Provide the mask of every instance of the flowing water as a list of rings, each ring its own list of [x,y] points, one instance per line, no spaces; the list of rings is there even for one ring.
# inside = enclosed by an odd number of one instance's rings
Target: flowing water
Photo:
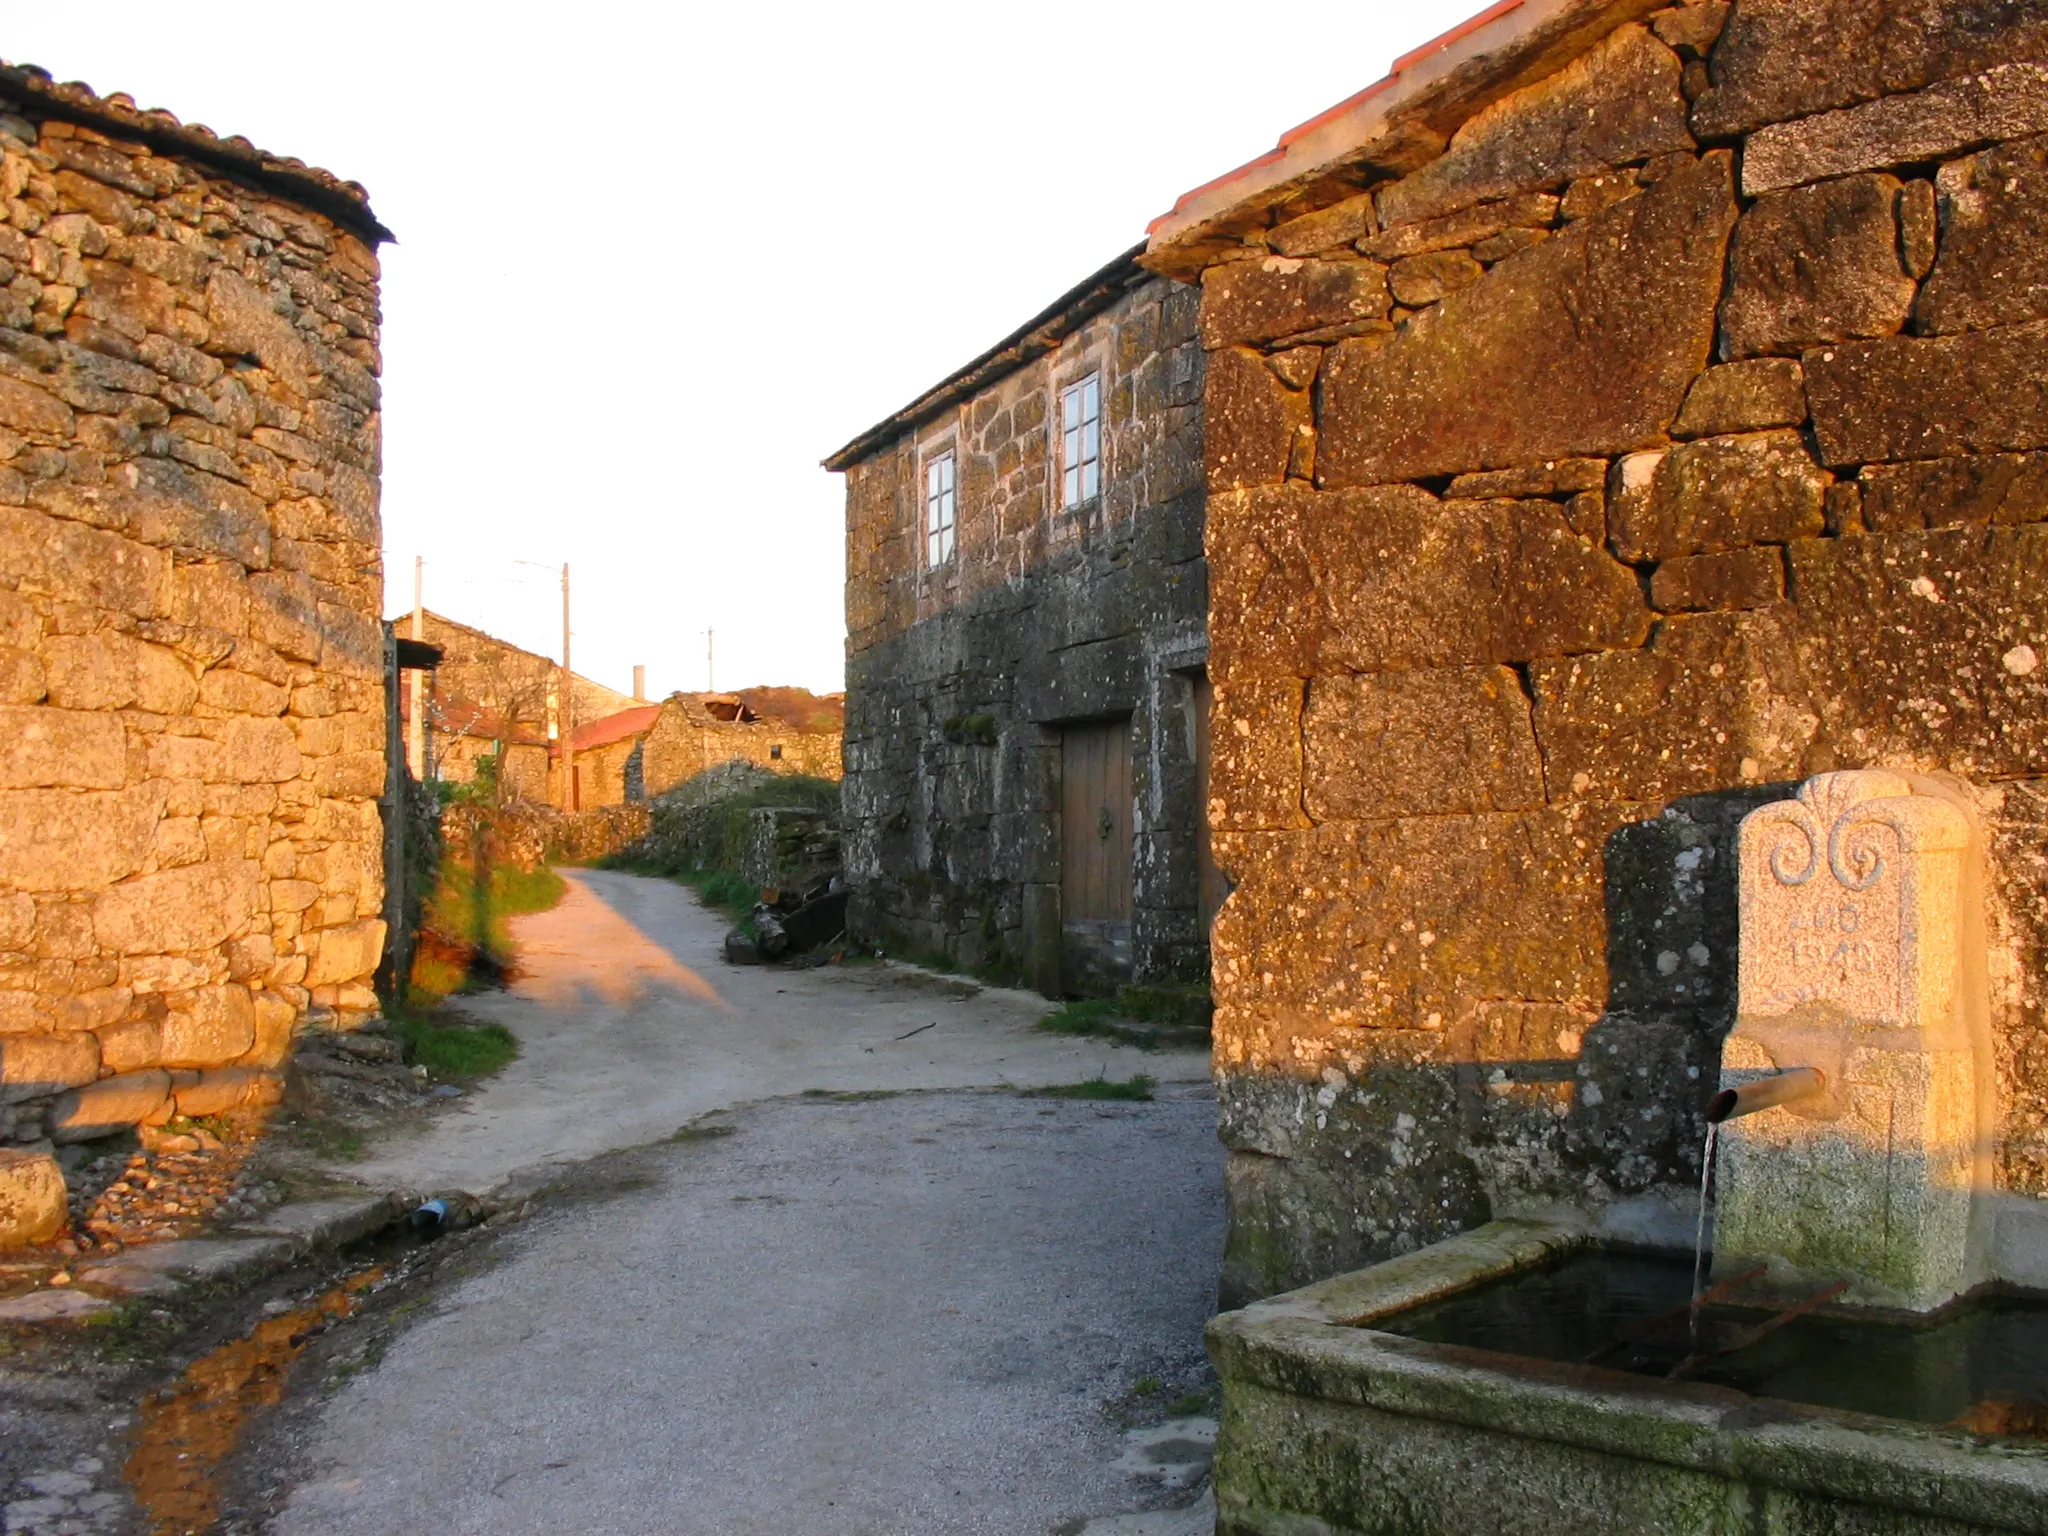
[[[1692,1294],[1688,1312],[1689,1353],[1698,1353],[1700,1339],[1701,1299],[1704,1287],[1707,1248],[1706,1239],[1709,1193],[1715,1161],[1719,1124],[1715,1122],[1708,1125],[1704,1145],[1694,1253]]]
[[[220,1495],[216,1480],[251,1414],[281,1400],[290,1367],[316,1334],[352,1312],[386,1271],[381,1265],[358,1270],[308,1304],[258,1324],[249,1334],[224,1344],[193,1363],[173,1386],[160,1390],[143,1404],[137,1443],[123,1471],[147,1520],[148,1536],[185,1536],[210,1530],[219,1518]]]

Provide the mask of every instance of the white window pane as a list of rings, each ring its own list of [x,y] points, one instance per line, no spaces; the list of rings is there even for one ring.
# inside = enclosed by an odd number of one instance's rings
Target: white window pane
[[[1083,415],[1090,420],[1099,418],[1099,380],[1097,376],[1091,375],[1082,385],[1084,404]]]
[[[1100,457],[1100,430],[1098,421],[1092,418],[1085,423],[1081,436],[1080,458],[1085,462],[1092,462]]]
[[[1099,487],[1099,466],[1092,461],[1084,466],[1082,473],[1083,485],[1082,495],[1084,500],[1097,494]]]

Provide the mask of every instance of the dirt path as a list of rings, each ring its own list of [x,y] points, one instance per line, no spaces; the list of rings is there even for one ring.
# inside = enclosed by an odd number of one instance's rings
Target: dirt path
[[[639,1536],[1072,1536],[1086,1518],[1188,1500],[1122,1464],[1125,1422],[1209,1411],[1175,1399],[1206,1384],[1199,1331],[1211,1309],[1221,1241],[1221,1160],[1210,1088],[1163,1089],[1157,1103],[1100,1103],[951,1090],[864,1101],[784,1099],[721,1117],[731,1134],[651,1147],[587,1165],[531,1219],[494,1238],[486,1263],[445,1284],[388,1338],[337,1336],[334,1369],[270,1436],[244,1480],[290,1491],[265,1529],[279,1536],[474,1536],[569,1532]]]
[[[568,872],[569,892],[557,908],[513,921],[524,975],[510,990],[462,999],[463,1013],[507,1025],[521,1042],[522,1057],[455,1111],[337,1171],[376,1187],[485,1192],[517,1171],[653,1141],[707,1111],[800,1092],[1041,1085],[1145,1072],[1165,1082],[1207,1081],[1208,1058],[1189,1052],[1153,1052],[1048,1034],[1033,1027],[1049,1006],[1035,995],[944,981],[899,967],[858,965],[798,971],[726,965],[719,951],[726,923],[674,882],[586,870]]]

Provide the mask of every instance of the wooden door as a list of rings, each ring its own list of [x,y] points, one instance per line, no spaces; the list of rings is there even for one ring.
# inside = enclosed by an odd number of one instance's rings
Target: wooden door
[[[1071,992],[1100,993],[1129,978],[1131,970],[1131,923],[1133,911],[1131,721],[1125,720],[1065,728],[1062,743],[1062,985]]]

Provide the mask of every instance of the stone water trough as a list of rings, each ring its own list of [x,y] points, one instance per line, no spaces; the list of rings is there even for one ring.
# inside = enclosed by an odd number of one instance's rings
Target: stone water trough
[[[1500,1220],[1439,1244],[1215,1318],[1208,1339],[1225,1390],[1215,1473],[1220,1536],[1657,1532],[1784,1536],[2048,1530],[2048,1308],[2039,1222],[2016,1221],[1991,1185],[1986,1152],[1995,1123],[1982,929],[1981,838],[1957,785],[1896,772],[1823,774],[1745,819],[1740,846],[1741,951],[1738,1019],[1724,1046],[1718,1136],[1709,1137],[1698,1252],[1654,1254],[1601,1244],[1594,1217]]]

